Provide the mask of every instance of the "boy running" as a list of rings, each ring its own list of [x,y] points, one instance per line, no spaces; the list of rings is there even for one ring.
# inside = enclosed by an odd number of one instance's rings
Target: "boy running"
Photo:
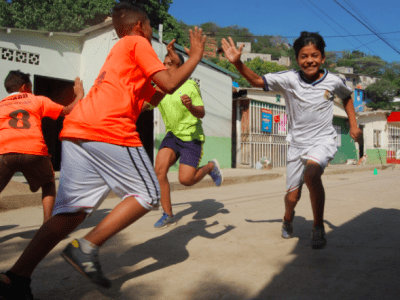
[[[44,96],[35,96],[32,92],[32,84],[30,80],[30,75],[17,70],[18,71],[10,71],[4,82],[5,88],[10,95],[0,101],[0,193],[7,185],[16,172],[21,172],[26,179],[32,192],[36,192],[40,187],[42,190],[42,200],[44,216],[44,222],[50,219],[55,200],[56,191],[54,173],[47,147],[43,138],[41,121],[43,117],[49,117],[54,120],[61,116],[69,114],[78,101],[83,98],[84,94],[82,83],[80,79],[76,77],[74,89],[76,97],[74,101],[69,105],[65,107]]]
[[[179,179],[180,183],[186,186],[191,186],[199,182],[209,173],[217,187],[221,185],[223,181],[222,173],[219,167],[218,161],[215,159],[199,169],[198,167],[203,153],[203,146],[205,139],[201,120],[205,115],[204,105],[202,100],[199,85],[193,80],[188,80],[176,91],[171,95],[166,95],[158,106],[166,127],[167,133],[160,146],[156,159],[155,170],[161,189],[161,197],[160,201],[163,209],[163,215],[154,225],[155,228],[163,228],[169,225],[176,224],[172,211],[170,189],[169,183],[167,175],[169,169],[180,157],[179,174]],[[182,55],[175,52],[172,41],[168,46],[169,54],[165,55],[164,66],[168,69],[178,68],[184,63],[184,59]],[[143,110],[150,109],[150,105],[145,103]]]
[[[0,295],[6,299],[33,299],[30,288],[30,277],[39,262],[63,239],[69,234],[88,216],[96,210],[112,189],[123,200],[97,226],[84,237],[70,243],[62,253],[63,258],[84,275],[100,286],[109,288],[112,283],[103,275],[98,258],[99,248],[110,238],[159,205],[159,185],[153,168],[136,131],[136,122],[144,101],[149,101],[156,106],[166,93],[172,93],[187,80],[201,59],[204,49],[205,39],[200,28],[190,32],[191,49],[186,49],[190,58],[182,67],[172,73],[165,69],[151,46],[152,30],[149,19],[144,11],[128,3],[120,2],[114,8],[112,14],[114,27],[120,39],[111,50],[93,86],[86,97],[78,103],[73,112],[64,120],[64,127],[60,135],[62,142],[62,155],[59,190],[53,212],[53,217],[42,226],[16,263],[9,271],[0,278]],[[160,90],[155,92],[150,81],[155,81]]]
[[[317,33],[302,32],[300,37],[293,44],[297,62],[302,71],[294,70],[259,76],[252,71],[241,62],[240,58],[243,44],[237,50],[231,38],[222,40],[222,48],[227,58],[249,82],[252,86],[261,87],[268,91],[278,91],[284,93],[287,107],[289,129],[287,139],[290,143],[287,160],[287,193],[285,197],[285,214],[283,219],[282,238],[291,238],[293,230],[292,223],[295,214],[294,209],[300,199],[303,182],[309,189],[314,219],[311,242],[311,248],[318,249],[326,246],[326,241],[323,220],[325,194],[321,179],[324,170],[328,163],[333,159],[337,149],[335,138],[337,134],[332,124],[333,118],[333,104],[334,94],[341,98],[350,123],[350,136],[359,143],[362,138],[362,133],[357,124],[352,98],[352,89],[346,86],[345,82],[337,76],[319,67],[325,62],[325,43],[322,37]]]

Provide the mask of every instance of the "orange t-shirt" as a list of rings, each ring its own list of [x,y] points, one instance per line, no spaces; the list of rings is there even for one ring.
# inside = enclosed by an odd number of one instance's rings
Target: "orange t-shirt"
[[[0,154],[11,153],[20,153],[38,155],[49,156],[47,147],[44,140],[42,132],[41,121],[43,117],[49,117],[54,120],[58,118],[64,106],[56,103],[44,96],[38,96],[28,93],[18,93],[9,96],[0,101]]]
[[[165,69],[164,65],[157,56],[148,40],[140,36],[125,36],[113,46],[98,76],[86,97],[79,102],[71,113],[65,118],[63,128],[60,134],[61,139],[70,138],[104,142],[114,144],[133,147],[143,146],[136,130],[136,122],[139,116],[144,100],[150,101],[155,91],[151,84],[151,76],[157,72]]]

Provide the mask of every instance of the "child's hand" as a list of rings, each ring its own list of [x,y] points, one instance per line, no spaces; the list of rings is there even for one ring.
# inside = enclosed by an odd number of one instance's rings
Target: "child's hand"
[[[187,52],[190,57],[194,57],[196,58],[200,61],[203,55],[205,44],[206,38],[207,37],[202,35],[202,28],[198,29],[197,26],[193,30],[189,29],[190,39],[191,48],[189,49],[185,47],[185,51]]]
[[[233,64],[234,64],[239,61],[242,53],[242,50],[244,46],[244,44],[240,45],[239,49],[237,49],[231,37],[229,37],[228,36],[229,42],[224,38],[222,39],[221,44],[223,50],[227,59]]]
[[[361,129],[357,127],[351,127],[350,130],[350,135],[354,140],[360,144],[362,143],[363,139],[363,137]]]
[[[174,39],[167,45],[167,49],[168,55],[171,60],[171,61],[175,66],[179,66],[180,64],[180,60],[177,54],[175,49],[174,44],[176,40]]]
[[[84,90],[82,80],[78,77],[75,78],[74,88],[74,92],[77,98],[78,97],[83,98],[84,94]]]
[[[181,100],[184,106],[189,110],[190,110],[192,106],[192,102],[191,98],[187,95],[183,95],[182,97],[181,95]]]

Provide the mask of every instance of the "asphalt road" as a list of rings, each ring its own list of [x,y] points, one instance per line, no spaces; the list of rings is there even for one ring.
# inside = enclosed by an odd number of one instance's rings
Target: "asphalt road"
[[[172,299],[176,300],[259,299],[400,299],[400,169],[379,170],[379,175],[373,175],[373,171],[323,176],[326,193],[325,227],[328,243],[327,248],[322,250],[310,250],[312,214],[307,188],[303,188],[303,196],[296,209],[293,239],[285,240],[280,237],[280,228],[284,210],[283,199],[285,188],[285,178],[226,186],[178,191],[172,192],[173,208],[179,220],[178,225],[157,231],[153,226],[162,212],[151,212],[106,243],[102,249],[100,259],[105,273],[112,280],[113,288],[106,290],[95,286],[70,267],[58,254],[73,238],[82,236],[96,224],[118,203],[118,199],[108,199],[92,217],[88,219],[69,237],[58,245],[37,268],[33,275],[32,289],[36,299],[72,299],[76,300],[101,299]],[[0,271],[4,271],[12,265],[42,222],[42,208],[38,206],[7,211],[0,214]]]

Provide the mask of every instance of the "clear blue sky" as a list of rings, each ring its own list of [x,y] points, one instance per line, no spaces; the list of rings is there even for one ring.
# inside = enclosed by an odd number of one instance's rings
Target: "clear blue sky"
[[[290,43],[303,31],[319,32],[324,38],[327,45],[326,50],[332,51],[351,50],[359,50],[372,55],[378,55],[387,62],[400,61],[400,34],[400,0],[335,0],[395,48],[393,49],[347,12],[333,0],[276,0],[272,1],[260,0],[180,0],[173,0],[168,13],[189,25],[199,25],[206,22],[214,22],[221,27],[236,25],[247,28],[255,35],[277,35],[288,37]]]

